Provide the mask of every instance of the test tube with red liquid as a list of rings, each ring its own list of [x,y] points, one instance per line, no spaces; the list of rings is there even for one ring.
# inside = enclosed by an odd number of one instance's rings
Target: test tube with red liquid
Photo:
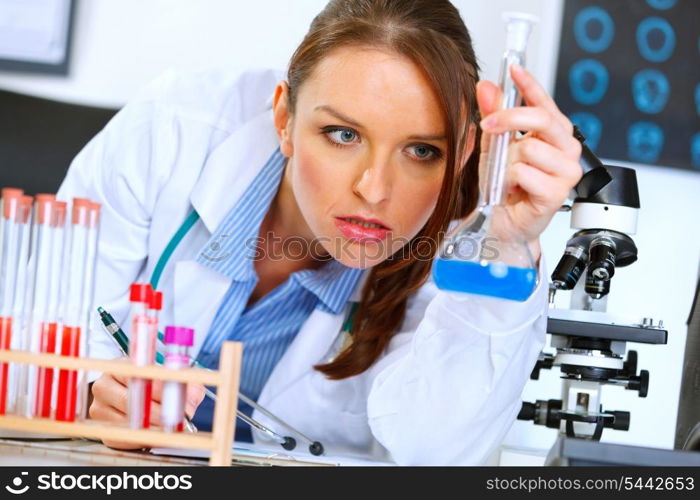
[[[30,308],[30,287],[28,287],[28,265],[31,234],[31,217],[33,198],[27,195],[23,195],[20,200],[19,212],[16,219],[18,239],[18,248],[16,268],[15,296],[13,303],[13,331],[10,349],[15,350],[26,350],[28,346],[28,319],[27,314]],[[27,406],[26,401],[26,394],[28,365],[19,364],[9,366],[7,412],[20,414],[25,412]]]
[[[9,350],[12,346],[14,303],[16,294],[17,272],[20,250],[20,231],[18,220],[21,215],[22,198],[24,194],[22,190],[10,188],[5,188],[1,190],[0,207],[1,238],[0,255],[0,349]],[[0,363],[0,415],[6,414],[7,410],[9,382],[9,363]]]
[[[80,340],[80,357],[88,357],[88,340],[90,319],[90,315],[94,313],[95,309],[94,304],[95,275],[98,246],[100,215],[101,205],[95,202],[90,202],[89,206],[88,229],[88,240],[86,256],[86,269],[83,289],[84,293],[82,302],[83,306],[81,313],[83,334]],[[87,380],[88,372],[83,370],[78,373],[78,395],[77,414],[81,419],[85,417],[87,413],[87,407],[88,385]]]
[[[55,195],[39,194],[36,198],[34,209],[34,223],[32,233],[32,276],[33,280],[29,302],[31,306],[29,326],[29,350],[34,353],[55,353],[57,324],[49,319],[50,286],[51,282],[54,246],[54,228],[53,223],[55,208]],[[52,368],[30,366],[28,372],[28,416],[50,417],[51,409],[51,394],[54,372]]]
[[[88,265],[87,258],[90,233],[90,211],[91,201],[74,197],[71,212],[70,237],[65,264],[66,293],[64,299],[64,311],[60,345],[60,355],[67,357],[81,357],[81,331],[85,329],[85,284]],[[58,384],[56,402],[55,419],[61,421],[74,421],[79,410],[78,399],[78,370],[60,369],[58,376]]]
[[[148,366],[154,363],[157,335],[157,331],[154,332],[154,323],[149,310],[152,300],[153,291],[150,284],[140,283],[133,283],[130,289],[130,300],[131,304],[128,322],[130,339],[129,352],[132,363],[138,366]],[[152,391],[152,380],[131,377],[128,382],[128,416],[129,426],[134,429],[150,428],[150,414]]]
[[[52,216],[52,224],[53,236],[50,285],[48,314],[49,326],[45,340],[41,345],[41,351],[47,353],[57,353],[56,349],[61,325],[61,309],[62,292],[64,283],[62,270],[64,261],[66,237],[65,223],[68,206],[66,202],[56,200]],[[45,388],[48,393],[44,393],[42,397],[48,400],[48,416],[56,405],[57,379],[55,370],[51,370],[51,384],[47,384]],[[42,403],[43,410],[40,416],[46,416],[46,403]]]

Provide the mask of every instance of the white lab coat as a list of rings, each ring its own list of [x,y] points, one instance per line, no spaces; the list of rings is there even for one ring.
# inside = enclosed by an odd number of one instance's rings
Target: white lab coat
[[[481,464],[496,448],[516,418],[521,406],[521,393],[545,341],[547,295],[544,265],[541,261],[537,291],[524,304],[440,291],[431,280],[409,299],[405,321],[379,360],[363,374],[340,381],[330,381],[311,367],[323,360],[338,334],[345,316],[314,310],[273,371],[258,401],[307,435],[323,442],[328,454],[348,454],[405,464]],[[195,328],[194,355],[199,350],[231,281],[194,261],[198,253],[278,145],[272,120],[271,99],[275,85],[284,75],[277,71],[236,72],[222,71],[183,75],[170,73],[157,80],[121,111],[76,157],[59,192],[59,198],[87,197],[103,203],[95,303],[111,311],[117,321],[124,322],[128,312],[128,289],[131,282],[148,281],[160,254],[193,206],[202,217],[175,251],[158,286],[165,294],[161,325],[176,324]],[[111,358],[120,354],[93,318],[89,341],[90,357]],[[274,429],[279,428],[257,412],[254,416]],[[352,298],[358,299],[366,271]],[[266,439],[255,432],[256,442]]]

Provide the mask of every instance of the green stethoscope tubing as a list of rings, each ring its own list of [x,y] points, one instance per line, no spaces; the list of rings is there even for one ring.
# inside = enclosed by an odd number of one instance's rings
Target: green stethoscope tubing
[[[153,289],[157,289],[162,274],[167,263],[177,247],[191,229],[200,218],[199,214],[194,209],[186,218],[180,227],[173,236],[165,248],[158,261],[151,276],[150,283]]]

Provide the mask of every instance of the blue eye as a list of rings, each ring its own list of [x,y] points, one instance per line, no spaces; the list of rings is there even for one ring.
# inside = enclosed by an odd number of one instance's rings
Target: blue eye
[[[357,140],[358,134],[354,130],[347,128],[331,128],[324,131],[331,141],[337,144],[351,144]]]
[[[416,156],[420,158],[426,158],[431,153],[430,149],[423,145],[418,145],[420,146],[416,146],[414,151],[415,151]]]
[[[440,151],[435,148],[425,144],[417,144],[409,148],[411,154],[420,160],[427,161],[439,159],[443,155],[441,155]]]

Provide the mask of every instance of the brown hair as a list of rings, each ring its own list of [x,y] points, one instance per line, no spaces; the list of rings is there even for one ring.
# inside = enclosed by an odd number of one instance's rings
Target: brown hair
[[[324,56],[339,47],[364,46],[387,49],[407,57],[424,70],[441,103],[447,138],[446,171],[436,207],[426,224],[403,249],[371,269],[352,325],[352,343],[331,362],[314,367],[332,379],[341,379],[362,373],[377,360],[403,321],[409,296],[425,283],[431,270],[432,259],[420,259],[419,255],[434,255],[450,221],[464,216],[474,208],[477,201],[479,141],[477,136],[475,149],[458,176],[456,165],[466,148],[466,124],[477,121],[476,87],[478,68],[469,33],[456,8],[447,0],[331,0],[324,9],[313,21],[309,31],[291,59],[288,70],[289,108],[293,114],[298,90]]]

